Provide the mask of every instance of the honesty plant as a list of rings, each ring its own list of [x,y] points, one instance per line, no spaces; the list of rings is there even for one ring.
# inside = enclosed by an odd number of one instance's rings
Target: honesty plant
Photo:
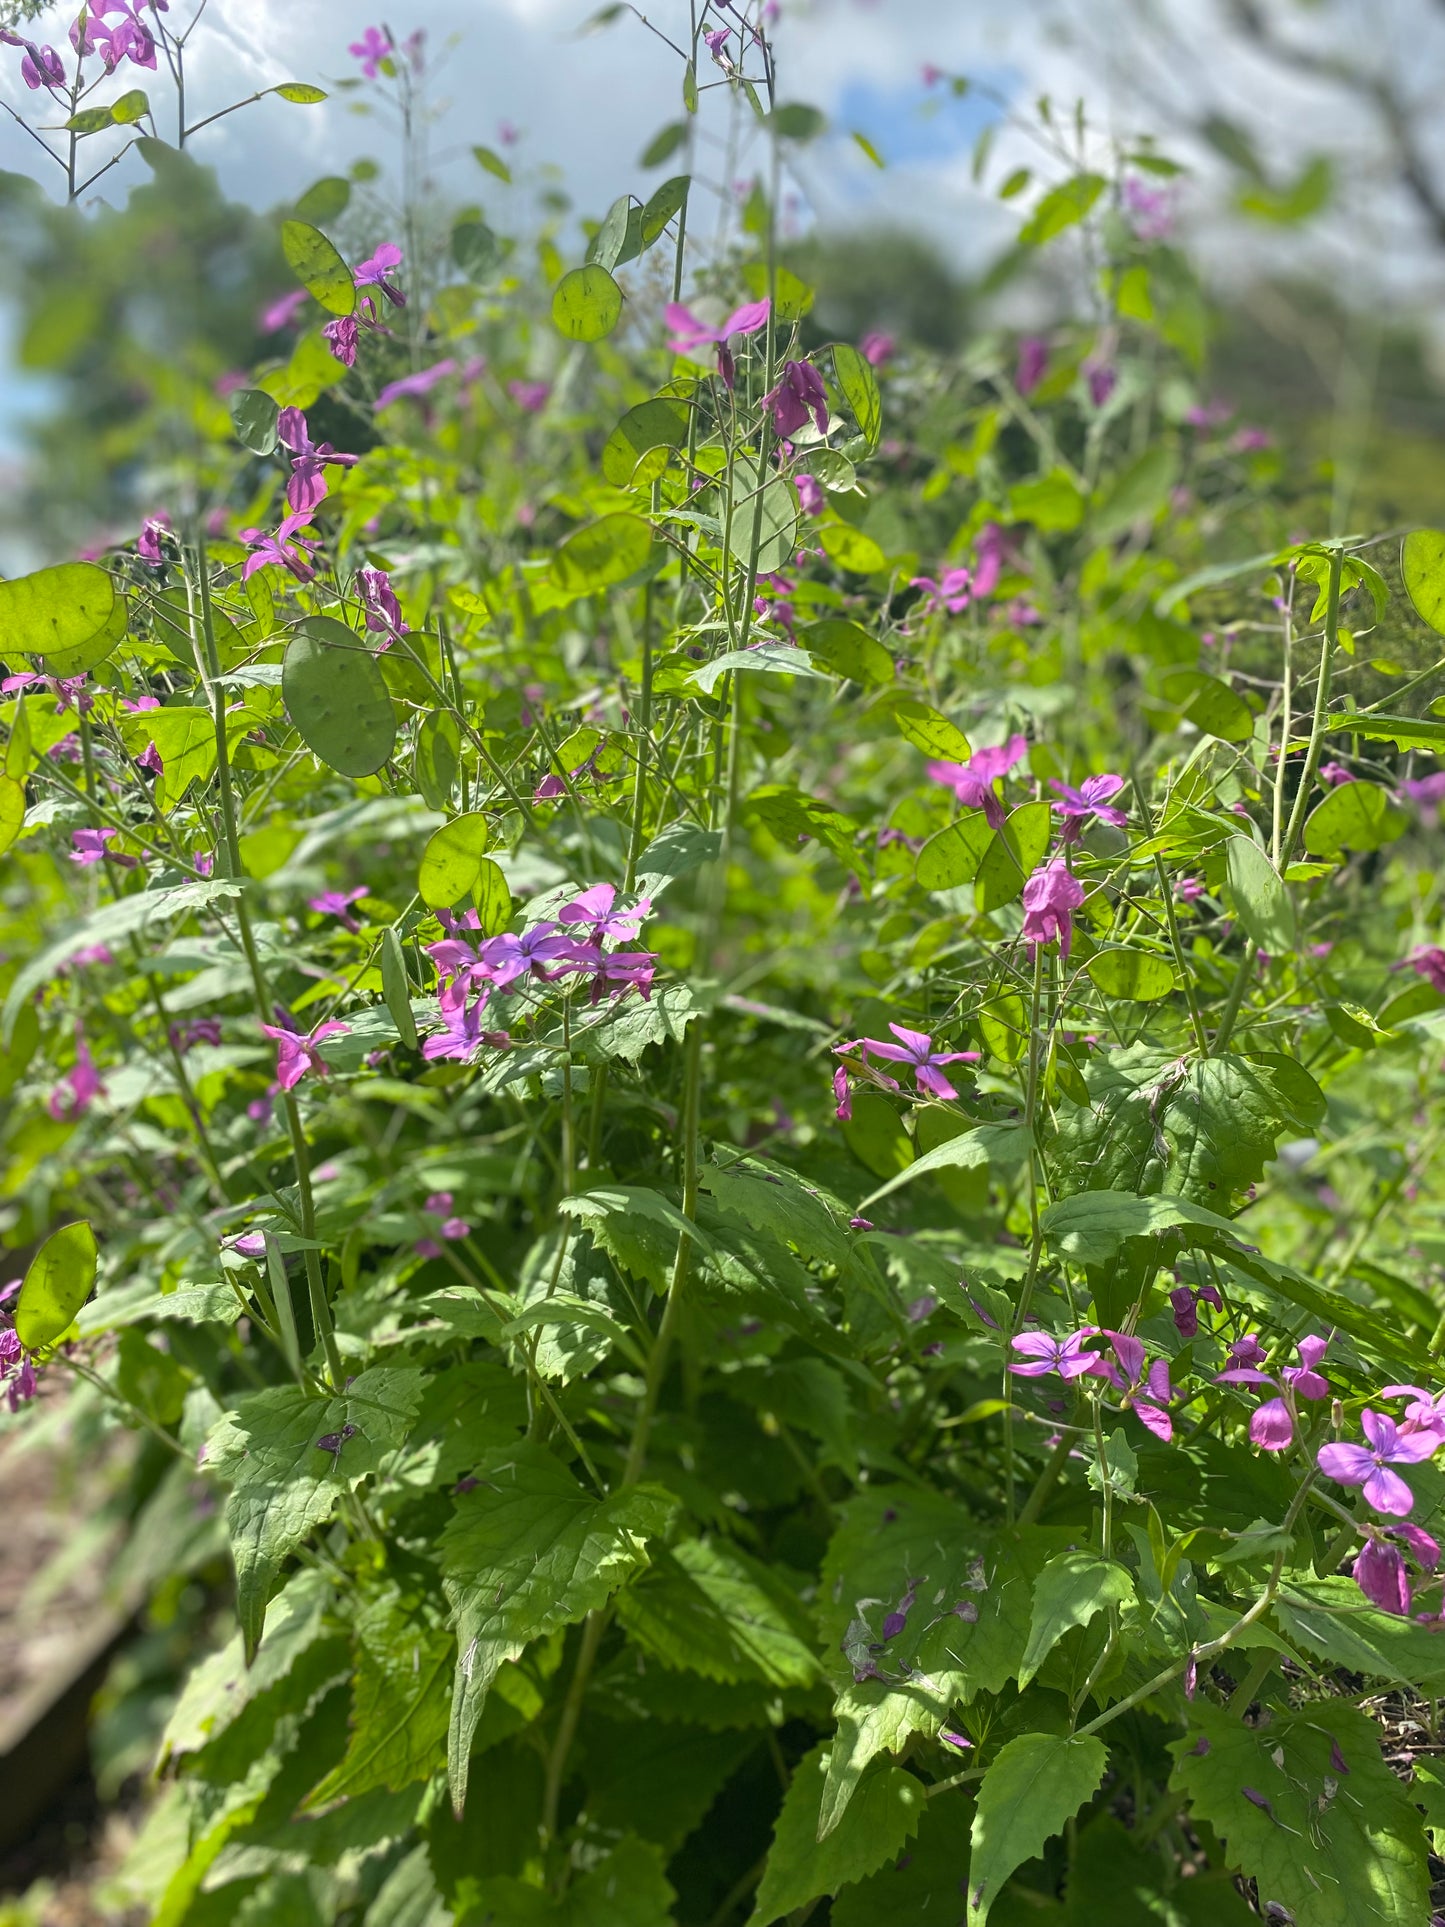
[[[489,207],[462,209],[439,250],[415,201],[344,222],[321,182],[277,223],[296,298],[267,305],[258,366],[220,379],[157,365],[178,458],[137,478],[133,538],[0,585],[6,1234],[26,1277],[0,1309],[0,1382],[17,1432],[61,1400],[83,1450],[134,1432],[131,1538],[164,1612],[197,1576],[211,1586],[184,1677],[154,1716],[149,1818],[113,1899],[181,1927],[217,1920],[659,1927],[1124,1919],[1418,1927],[1430,1917],[1445,1616],[1439,1059],[1445,966],[1431,855],[1445,538],[1298,540],[1313,497],[1272,498],[1256,446],[1220,435],[1200,356],[1208,309],[1174,240],[1175,169],[1150,143],[1025,184],[1020,249],[1078,250],[1079,318],[942,363],[900,338],[833,339],[777,223],[784,179],[826,124],[780,91],[767,7],[697,7],[680,53],[681,113],[646,150],[661,185],[524,246],[520,160],[478,147]],[[173,14],[116,3],[18,56],[78,115],[109,64],[185,71]],[[337,41],[414,137],[426,118],[424,47],[375,22]],[[716,107],[758,181],[716,250],[701,215],[702,121]]]

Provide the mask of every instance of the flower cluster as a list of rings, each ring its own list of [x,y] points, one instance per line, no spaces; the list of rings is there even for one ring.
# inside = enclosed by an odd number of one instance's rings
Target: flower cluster
[[[475,910],[461,918],[442,917],[449,934],[427,947],[438,973],[438,995],[442,1029],[425,1040],[422,1054],[430,1061],[470,1059],[484,1044],[507,1045],[509,1034],[483,1030],[480,1018],[493,992],[533,983],[551,983],[567,978],[590,982],[590,1001],[595,1006],[606,992],[614,1001],[633,989],[649,999],[658,959],[655,953],[613,948],[634,939],[652,907],[645,897],[626,909],[618,906],[615,886],[599,883],[560,909],[557,919],[541,919],[519,934],[501,933],[474,945],[466,933],[480,927]]]

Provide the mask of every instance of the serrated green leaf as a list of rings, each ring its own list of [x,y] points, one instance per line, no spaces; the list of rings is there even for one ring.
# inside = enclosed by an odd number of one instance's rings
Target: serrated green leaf
[[[1018,1673],[1019,1690],[1024,1691],[1058,1641],[1071,1629],[1087,1625],[1104,1608],[1122,1606],[1134,1596],[1133,1580],[1124,1566],[1089,1551],[1080,1549],[1060,1554],[1045,1566],[1035,1584],[1028,1643]]]
[[[1176,1762],[1171,1785],[1188,1795],[1190,1807],[1224,1843],[1230,1867],[1256,1880],[1261,1905],[1281,1907],[1310,1927],[1417,1927],[1429,1914],[1429,1882],[1423,1826],[1406,1790],[1380,1758],[1378,1728],[1360,1709],[1336,1697],[1325,1704],[1288,1712],[1273,1710],[1269,1721],[1253,1727],[1230,1715],[1228,1708],[1200,1699],[1190,1710],[1187,1734],[1169,1743]],[[1331,1752],[1336,1747],[1348,1770],[1342,1774]]]
[[[455,1809],[464,1807],[471,1743],[491,1684],[503,1662],[515,1658],[534,1640],[593,1611],[647,1561],[647,1541],[665,1532],[677,1501],[657,1487],[624,1488],[601,1502],[591,1496],[551,1454],[535,1444],[523,1443],[487,1454],[476,1466],[477,1487],[461,1497],[439,1543],[444,1589],[454,1615],[458,1644],[449,1743],[449,1778]]]
[[[342,1492],[353,1490],[380,1467],[407,1436],[424,1396],[424,1374],[409,1368],[374,1367],[358,1375],[341,1395],[319,1399],[294,1386],[277,1386],[249,1395],[217,1422],[206,1443],[206,1469],[231,1487],[225,1510],[237,1579],[237,1612],[249,1653],[260,1644],[270,1586],[283,1563],[333,1511]],[[338,1437],[348,1425],[356,1429],[335,1451],[319,1446],[318,1439]]]
[[[849,1823],[819,1840],[817,1835],[826,1743],[811,1751],[794,1771],[774,1831],[773,1839],[749,1927],[765,1927],[823,1895],[831,1895],[874,1872],[885,1861],[894,1857],[917,1830],[925,1799],[922,1782],[896,1767],[878,1760],[863,1774],[853,1799]]]
[[[754,1681],[777,1687],[807,1687],[820,1675],[803,1608],[766,1566],[720,1541],[690,1540],[654,1558],[652,1570],[618,1600],[619,1619],[642,1650],[673,1670],[685,1670],[715,1681],[731,1683]]]
[[[981,1785],[972,1830],[967,1905],[967,1927],[982,1927],[1011,1874],[1023,1863],[1035,1857],[1093,1795],[1104,1775],[1108,1749],[1094,1736],[1066,1738],[1035,1731],[1010,1740],[991,1763]]]

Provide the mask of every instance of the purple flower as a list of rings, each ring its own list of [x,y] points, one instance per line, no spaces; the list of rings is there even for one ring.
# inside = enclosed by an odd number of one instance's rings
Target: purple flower
[[[1084,891],[1063,860],[1056,857],[1037,868],[1023,887],[1022,900],[1025,914],[1021,933],[1025,942],[1036,945],[1058,941],[1063,958],[1068,957],[1072,935],[1072,915],[1084,902]]]
[[[1308,1336],[1300,1341],[1298,1348],[1300,1365],[1283,1368],[1280,1376],[1300,1396],[1315,1401],[1330,1397],[1331,1391],[1329,1383],[1315,1368],[1326,1351],[1330,1341],[1328,1337]]]
[[[1174,893],[1183,903],[1192,904],[1205,894],[1205,886],[1201,880],[1187,876],[1178,879],[1174,886]]]
[[[826,391],[821,377],[808,361],[785,361],[782,377],[772,391],[763,397],[763,405],[772,415],[775,433],[785,440],[800,431],[811,417],[819,434],[826,434],[829,420]]]
[[[348,52],[361,63],[364,78],[375,79],[383,63],[389,60],[393,50],[392,43],[384,32],[376,26],[366,28],[361,40],[348,46]]]
[[[1194,429],[1206,429],[1220,425],[1230,419],[1234,411],[1232,405],[1221,399],[1213,399],[1207,403],[1191,405],[1184,413],[1184,422]]]
[[[507,392],[518,407],[528,414],[538,414],[544,409],[552,393],[551,384],[545,381],[530,381],[515,379],[507,382]]]
[[[1389,1468],[1394,1463],[1418,1463],[1438,1451],[1441,1440],[1431,1429],[1402,1436],[1393,1420],[1366,1407],[1360,1419],[1369,1446],[1338,1442],[1321,1447],[1316,1458],[1319,1469],[1342,1484],[1362,1486],[1366,1502],[1376,1511],[1403,1518],[1412,1508],[1414,1496],[1408,1484]]]
[[[299,536],[296,531],[307,524],[309,517],[304,511],[287,515],[273,534],[254,527],[240,530],[240,538],[253,549],[242,569],[243,582],[264,567],[281,565],[302,582],[311,582],[316,572],[310,557],[319,545],[318,540]]]
[[[1432,1432],[1439,1443],[1445,1443],[1445,1391],[1432,1397],[1428,1391],[1413,1385],[1393,1384],[1382,1388],[1379,1394],[1380,1398],[1409,1397],[1411,1401],[1398,1428],[1403,1437],[1419,1432]]]
[[[1014,734],[1005,745],[981,749],[975,752],[967,764],[931,761],[927,765],[928,775],[934,780],[952,787],[958,800],[965,807],[982,808],[990,825],[998,830],[1005,822],[1005,812],[993,786],[1027,754],[1028,745],[1025,736]]]
[[[23,1348],[13,1328],[0,1329],[0,1383],[5,1384],[7,1401],[12,1414],[18,1410],[20,1404],[32,1398],[37,1388],[36,1374],[30,1356]]]
[[[991,596],[1001,576],[1008,548],[1003,532],[997,523],[987,522],[979,529],[974,546],[974,564],[972,590],[975,601]]]
[[[164,762],[156,743],[152,740],[136,760],[137,768],[159,776],[164,774]]]
[[[1412,1593],[1406,1565],[1400,1552],[1382,1539],[1372,1536],[1367,1541],[1352,1567],[1352,1575],[1365,1597],[1382,1610],[1404,1617],[1409,1617],[1412,1604]]]
[[[169,520],[163,515],[145,519],[136,544],[136,553],[138,558],[154,566],[160,566],[166,560],[161,544],[162,535],[169,532]]]
[[[354,367],[356,362],[360,323],[355,315],[335,318],[323,325],[322,333],[329,342],[332,356],[348,368]]]
[[[591,1001],[595,1006],[605,990],[614,1001],[633,988],[646,1000],[650,1000],[651,988],[659,958],[657,954],[638,951],[605,953],[595,946],[579,945],[572,956],[555,975],[572,970],[592,978]]]
[[[1337,762],[1331,761],[1320,766],[1318,770],[1319,781],[1332,787],[1356,780],[1352,772]]]
[[[440,1192],[428,1196],[424,1209],[429,1217],[437,1221],[437,1235],[444,1241],[457,1241],[469,1237],[472,1227],[468,1222],[452,1213],[453,1193]],[[430,1258],[441,1256],[441,1246],[429,1235],[416,1242],[415,1248],[418,1254]]]
[[[321,1024],[308,1034],[300,1033],[285,1025],[260,1025],[262,1033],[278,1044],[277,1081],[281,1090],[290,1091],[309,1070],[323,1076],[328,1069],[317,1048],[322,1040],[330,1036],[349,1033],[350,1025],[333,1020]]]
[[[801,510],[806,514],[815,515],[822,513],[825,506],[825,499],[822,487],[815,477],[805,472],[801,472],[794,475],[793,479]]]
[[[153,71],[157,68],[156,46],[153,35],[140,19],[132,0],[91,0],[70,30],[71,41],[79,54],[100,50],[106,72],[111,73],[125,59]],[[107,17],[113,13],[122,16],[116,26],[109,25]]]
[[[484,986],[476,997],[468,1004],[468,983],[463,979],[441,985],[439,1003],[443,1029],[427,1037],[422,1047],[423,1058],[428,1062],[447,1061],[466,1061],[482,1044],[486,1035],[482,1028],[481,1017],[490,993],[489,987]]]
[[[1097,408],[1102,408],[1111,397],[1117,384],[1117,369],[1106,359],[1096,356],[1085,360],[1081,365],[1081,372],[1085,378],[1092,403]]]
[[[409,633],[408,626],[402,618],[401,608],[387,572],[371,566],[363,566],[357,573],[355,584],[366,614],[366,625],[369,630],[386,634],[389,638]]]
[[[41,87],[63,87],[66,82],[66,71],[62,60],[53,47],[38,45],[9,30],[0,30],[0,42],[25,49],[21,65],[21,75],[27,87],[33,91]]]
[[[274,334],[291,325],[310,297],[306,288],[298,288],[278,297],[262,311],[258,323],[260,331],[265,335]]]
[[[1172,199],[1167,190],[1150,188],[1137,178],[1132,176],[1125,179],[1121,197],[1137,238],[1147,244],[1165,239],[1172,230],[1174,219]]]
[[[380,245],[372,256],[356,266],[352,274],[357,287],[373,286],[392,303],[400,308],[406,306],[406,297],[389,277],[401,264],[404,257],[401,249],[395,243],[385,242]]]
[[[47,1105],[50,1115],[58,1121],[69,1122],[79,1118],[89,1107],[96,1096],[104,1092],[105,1087],[97,1071],[82,1029],[77,1023],[75,1034],[76,1044],[76,1062],[64,1075],[62,1082],[50,1095]]]
[[[277,423],[277,438],[293,455],[293,473],[287,485],[286,498],[291,509],[308,517],[328,494],[328,485],[324,471],[327,465],[353,466],[359,459],[356,455],[336,453],[329,442],[312,444],[304,412],[293,406],[281,409]]]
[[[106,844],[120,835],[120,831],[112,827],[99,828],[83,828],[72,831],[70,861],[84,868],[98,863],[108,857],[125,868],[136,867],[137,859],[117,851],[108,850]]]
[[[220,1021],[214,1018],[201,1017],[174,1024],[169,1029],[170,1040],[178,1052],[184,1052],[201,1043],[218,1047],[222,1040],[222,1029]]]
[[[893,335],[877,330],[866,333],[859,343],[859,350],[870,365],[876,368],[884,366],[892,359],[896,350],[896,343]]]
[[[906,1065],[913,1071],[918,1091],[943,1099],[954,1099],[959,1095],[940,1068],[956,1061],[979,1062],[978,1052],[934,1052],[930,1036],[890,1022],[889,1027],[897,1041],[893,1043],[867,1038],[852,1046],[836,1046],[836,1050],[860,1048],[866,1058],[872,1056]]]
[[[350,905],[368,894],[367,886],[361,886],[347,893],[328,891],[307,900],[309,908],[321,914],[336,916],[348,930],[355,932],[360,931],[361,925],[350,913]]]
[[[1202,1300],[1211,1304],[1215,1309],[1223,1310],[1223,1301],[1214,1286],[1207,1284],[1201,1287],[1179,1286],[1169,1293],[1175,1327],[1181,1336],[1187,1340],[1197,1336],[1199,1325],[1196,1305]]]
[[[1428,947],[1414,952],[1409,960],[1410,966],[1419,974],[1426,978],[1437,992],[1445,996],[1445,950],[1438,947]]]
[[[1399,787],[1410,799],[1423,804],[1438,804],[1445,799],[1445,770],[1439,770],[1423,778],[1403,780]]]
[[[1089,1375],[1106,1375],[1106,1368],[1099,1354],[1084,1349],[1086,1339],[1099,1335],[1099,1328],[1085,1327],[1060,1339],[1043,1332],[1023,1333],[1011,1339],[1012,1348],[1033,1362],[1023,1364],[1011,1364],[1009,1370],[1015,1376],[1036,1376],[1057,1373],[1066,1381]]]
[[[1108,801],[1124,787],[1124,779],[1117,774],[1105,773],[1089,777],[1077,788],[1052,778],[1049,787],[1063,800],[1054,805],[1055,810],[1072,824],[1094,816],[1115,827],[1124,827],[1128,820],[1126,812],[1111,806]]]
[[[945,571],[941,579],[924,576],[910,578],[910,585],[923,591],[917,613],[924,617],[942,613],[959,614],[969,606],[973,573],[967,567],[958,567]]]
[[[853,1115],[850,1088],[847,1069],[840,1063],[834,1070],[832,1079],[835,1105],[835,1114],[838,1120],[844,1122],[851,1121]]]
[[[664,310],[664,318],[670,333],[667,345],[672,353],[692,357],[700,346],[715,346],[718,371],[727,387],[733,388],[735,371],[729,343],[733,336],[754,334],[766,326],[771,309],[770,299],[737,308],[717,329],[711,328],[682,303],[669,303]]]
[[[585,927],[585,941],[598,946],[608,941],[629,941],[635,938],[652,907],[650,899],[641,899],[631,909],[621,910],[614,908],[617,893],[613,885],[604,883],[592,887],[559,911],[561,924]]]
[[[1259,427],[1247,426],[1238,430],[1232,439],[1231,446],[1236,452],[1245,453],[1260,452],[1273,446],[1273,436],[1267,431]]]
[[[1019,344],[1014,382],[1015,387],[1021,396],[1028,396],[1039,385],[1047,369],[1050,356],[1049,343],[1044,338],[1030,336],[1022,339]]]
[[[399,378],[385,385],[378,394],[373,408],[378,412],[396,400],[406,397],[423,397],[456,371],[457,365],[453,357],[447,357],[428,368]]]
[[[1096,1370],[1125,1394],[1124,1403],[1133,1409],[1145,1427],[1166,1443],[1172,1441],[1173,1427],[1166,1408],[1173,1398],[1167,1359],[1155,1358],[1145,1369],[1146,1347],[1136,1336],[1107,1329],[1103,1335],[1108,1337],[1118,1368],[1101,1359]]]

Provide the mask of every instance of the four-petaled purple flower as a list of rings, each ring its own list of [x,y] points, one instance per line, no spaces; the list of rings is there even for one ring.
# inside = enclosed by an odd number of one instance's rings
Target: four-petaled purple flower
[[[291,509],[308,517],[328,494],[328,483],[324,472],[327,465],[352,466],[360,459],[355,455],[337,453],[329,442],[313,445],[304,413],[297,407],[291,406],[281,410],[277,422],[277,438],[292,454],[293,473],[287,484],[286,499]]]
[[[283,566],[301,582],[310,582],[316,574],[311,558],[320,540],[301,536],[296,532],[310,521],[307,512],[297,512],[285,516],[274,534],[253,527],[240,530],[240,537],[252,550],[242,568],[243,582],[264,567]]]
[[[438,1192],[427,1197],[424,1209],[428,1216],[438,1220],[437,1233],[443,1241],[453,1242],[470,1236],[471,1226],[468,1222],[453,1214],[454,1195],[449,1192]],[[427,1259],[442,1256],[441,1245],[432,1237],[424,1236],[415,1245],[416,1252]]]
[[[763,407],[771,413],[776,434],[785,440],[801,430],[811,418],[820,436],[827,433],[829,419],[826,390],[821,376],[808,361],[785,361],[782,375],[776,386],[763,397]]]
[[[481,1020],[491,989],[485,985],[469,1003],[469,984],[465,976],[442,984],[439,990],[439,1006],[443,1029],[427,1037],[422,1046],[422,1056],[427,1062],[466,1061],[486,1042],[509,1042],[506,1033],[490,1033],[483,1029]]]
[[[1407,1397],[1411,1400],[1399,1425],[1401,1436],[1408,1436],[1418,1432],[1434,1432],[1439,1443],[1445,1443],[1445,1392],[1433,1395],[1416,1385],[1392,1384],[1382,1388],[1379,1396],[1383,1398]]]
[[[324,1076],[328,1068],[321,1056],[318,1047],[321,1041],[330,1036],[350,1033],[350,1025],[332,1020],[321,1024],[309,1033],[300,1033],[284,1024],[259,1026],[264,1034],[278,1044],[277,1082],[281,1091],[290,1091],[309,1070]]]
[[[1010,1364],[1009,1371],[1019,1376],[1038,1376],[1055,1373],[1067,1380],[1088,1376],[1105,1375],[1105,1363],[1097,1352],[1085,1349],[1085,1340],[1099,1335],[1099,1328],[1085,1327],[1060,1339],[1045,1332],[1026,1332],[1011,1338],[1011,1347],[1032,1362],[1022,1364]]]
[[[75,1034],[76,1044],[76,1062],[64,1075],[62,1082],[50,1095],[47,1105],[50,1115],[58,1121],[68,1122],[77,1119],[88,1109],[94,1098],[104,1092],[105,1087],[97,1071],[83,1031],[77,1023]]]
[[[100,51],[106,72],[111,73],[124,59],[152,71],[157,69],[157,54],[154,36],[139,16],[139,7],[131,0],[88,0],[88,4],[70,30],[71,41],[79,54]],[[167,0],[149,0],[155,11],[168,11]],[[120,16],[116,25],[108,24],[112,13]]]
[[[897,1041],[892,1043],[869,1038],[861,1039],[856,1045],[834,1047],[838,1050],[860,1048],[866,1058],[870,1056],[905,1065],[912,1070],[918,1091],[942,1099],[954,1099],[959,1095],[940,1067],[956,1062],[978,1062],[980,1053],[974,1052],[933,1050],[932,1037],[890,1022],[889,1027]]]
[[[356,932],[362,928],[356,918],[350,914],[350,906],[368,894],[367,886],[360,886],[349,892],[327,891],[307,900],[309,908],[321,914],[336,916],[349,931]]]
[[[917,612],[924,617],[945,613],[958,614],[967,609],[971,600],[972,571],[966,567],[957,567],[945,571],[939,580],[925,575],[911,578],[909,585],[922,591]]]
[[[348,368],[354,367],[356,363],[360,323],[355,315],[338,317],[324,324],[322,333],[329,343],[332,356]]]
[[[1219,1383],[1270,1386],[1282,1395],[1262,1402],[1251,1416],[1249,1434],[1252,1443],[1261,1450],[1276,1452],[1288,1449],[1295,1437],[1295,1416],[1289,1394],[1317,1401],[1331,1396],[1329,1382],[1315,1369],[1328,1347],[1329,1339],[1311,1335],[1299,1341],[1299,1365],[1282,1368],[1277,1378],[1257,1369],[1265,1355],[1256,1337],[1251,1333],[1231,1347],[1227,1369],[1216,1376]]]
[[[137,858],[107,848],[108,843],[120,835],[120,831],[112,827],[98,828],[83,828],[72,831],[70,861],[82,867],[94,865],[107,858],[126,868],[136,867]]]
[[[1022,338],[1019,342],[1015,375],[1015,387],[1020,395],[1027,396],[1039,385],[1047,369],[1050,356],[1049,343],[1043,338],[1031,336]]]
[[[669,330],[668,349],[675,354],[693,358],[698,348],[711,345],[716,349],[718,371],[728,389],[734,385],[735,367],[729,343],[733,336],[754,334],[766,326],[771,310],[770,299],[746,304],[733,311],[718,328],[712,328],[681,303],[669,303],[664,310],[664,319]]]
[[[161,541],[162,536],[170,533],[168,518],[162,515],[145,519],[136,543],[136,553],[138,558],[153,566],[161,566],[166,559]]]
[[[650,898],[639,899],[630,909],[615,908],[617,892],[613,884],[603,883],[591,887],[559,911],[561,924],[575,927],[587,942],[599,946],[608,941],[629,941],[634,940],[652,907]]]
[[[1406,1516],[1413,1506],[1414,1495],[1406,1481],[1390,1469],[1392,1464],[1421,1462],[1439,1450],[1440,1438],[1432,1429],[1404,1435],[1393,1420],[1367,1407],[1361,1414],[1361,1423],[1368,1445],[1334,1442],[1321,1446],[1316,1458],[1320,1470],[1343,1485],[1362,1486],[1365,1500],[1375,1511],[1398,1517]]]
[[[387,572],[371,566],[363,566],[357,573],[355,585],[363,605],[368,630],[386,635],[387,642],[377,647],[388,648],[391,638],[409,633],[409,628],[403,619],[400,605]]]
[[[1101,1358],[1095,1370],[1123,1393],[1125,1406],[1133,1409],[1145,1427],[1166,1443],[1173,1439],[1173,1425],[1166,1408],[1173,1398],[1167,1359],[1158,1356],[1145,1367],[1146,1349],[1142,1341],[1133,1335],[1112,1330],[1104,1330],[1118,1364]]]
[[[393,51],[392,42],[380,28],[372,26],[365,30],[360,41],[347,46],[349,54],[361,63],[364,77],[368,79],[376,78],[383,64],[391,58]]]
[[[392,303],[400,308],[406,306],[406,297],[394,281],[388,278],[400,267],[404,258],[402,250],[395,243],[385,242],[378,246],[373,255],[355,267],[352,275],[357,286],[373,286]]]
[[[959,802],[966,807],[983,809],[988,823],[997,830],[1005,823],[1005,811],[993,785],[1027,755],[1028,744],[1024,736],[1016,733],[1004,745],[982,748],[974,753],[967,764],[931,760],[927,766],[928,775],[934,780],[952,787]]]
[[[1069,829],[1077,833],[1076,825],[1091,817],[1097,817],[1105,823],[1122,828],[1127,824],[1127,813],[1111,805],[1109,800],[1124,787],[1124,778],[1111,772],[1087,777],[1078,788],[1052,778],[1049,786],[1061,800],[1052,807],[1067,820]]]
[[[1072,936],[1072,915],[1084,902],[1084,890],[1062,859],[1055,858],[1040,866],[1025,883],[1022,895],[1024,916],[1021,934],[1025,942],[1036,945],[1058,941],[1063,958],[1068,957]]]

